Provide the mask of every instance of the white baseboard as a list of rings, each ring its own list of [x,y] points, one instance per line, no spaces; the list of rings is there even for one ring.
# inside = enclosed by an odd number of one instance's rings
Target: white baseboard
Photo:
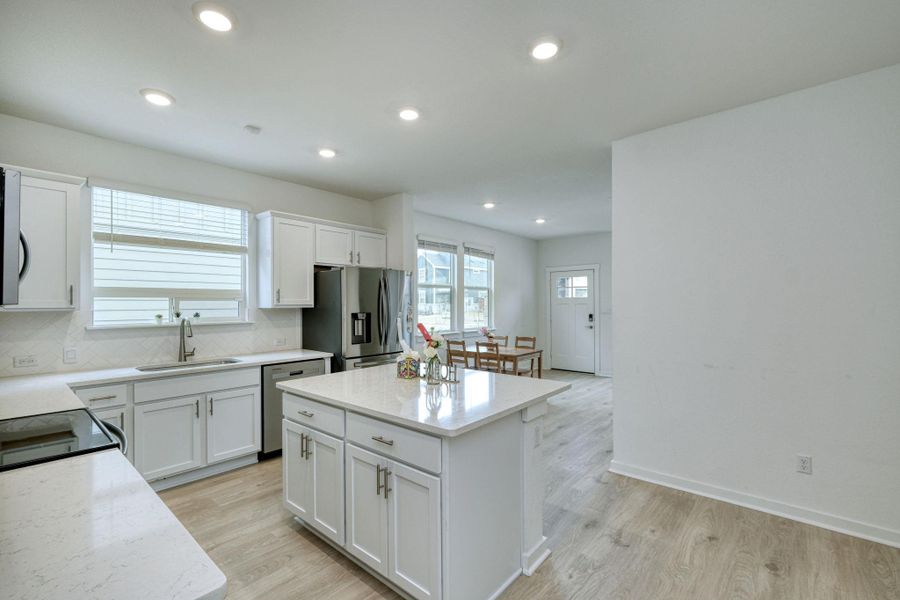
[[[706,497],[793,520],[890,546],[900,548],[900,531],[890,529],[830,514],[732,490],[717,486],[654,471],[626,464],[613,460],[609,468],[610,472]]]

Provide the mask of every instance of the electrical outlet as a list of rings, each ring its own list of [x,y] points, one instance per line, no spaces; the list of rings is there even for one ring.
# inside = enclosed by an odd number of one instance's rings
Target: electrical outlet
[[[37,367],[39,364],[38,358],[34,355],[25,355],[21,356],[13,356],[13,368]]]
[[[808,455],[797,455],[797,460],[796,471],[800,473],[811,475],[812,473],[812,457]]]
[[[274,346],[277,347],[282,347],[286,345],[286,338],[282,337],[280,338],[276,338],[274,341]]]
[[[64,347],[64,353],[63,362],[66,364],[72,364],[77,363],[77,348],[73,347]]]

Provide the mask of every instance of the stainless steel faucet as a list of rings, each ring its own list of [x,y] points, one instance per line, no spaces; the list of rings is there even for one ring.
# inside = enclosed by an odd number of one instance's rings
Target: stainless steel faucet
[[[180,324],[180,341],[178,355],[178,362],[186,362],[189,357],[193,357],[195,354],[196,348],[194,348],[189,351],[186,350],[186,338],[193,337],[192,328],[190,323],[187,318],[182,318]]]

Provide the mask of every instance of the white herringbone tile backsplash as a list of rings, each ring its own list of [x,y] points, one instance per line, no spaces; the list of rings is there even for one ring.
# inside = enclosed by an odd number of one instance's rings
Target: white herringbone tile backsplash
[[[173,327],[95,330],[86,330],[90,320],[90,311],[69,312],[0,312],[0,377],[52,372],[87,370],[140,365],[147,363],[172,361],[177,358],[178,342],[178,329]],[[197,349],[196,358],[244,354],[301,347],[301,311],[289,309],[257,310],[251,312],[252,324],[232,325],[207,325],[195,327],[189,346]],[[36,367],[13,368],[13,356],[34,355],[39,363]],[[77,348],[78,360],[73,364],[63,363],[63,348]],[[284,347],[275,347],[274,343],[277,338],[285,338]]]

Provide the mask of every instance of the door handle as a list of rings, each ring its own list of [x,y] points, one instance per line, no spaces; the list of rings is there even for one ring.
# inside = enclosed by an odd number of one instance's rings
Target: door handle
[[[24,233],[21,229],[19,232],[19,238],[23,251],[23,263],[19,272],[19,282],[21,283],[24,278],[28,273],[30,265],[30,247]]]
[[[280,303],[281,301],[280,287],[276,291],[276,303]]]
[[[300,454],[301,458],[305,458],[305,445],[306,435],[303,433],[301,433],[300,440]]]
[[[214,399],[213,397],[209,397],[209,415],[213,417],[214,411]]]
[[[384,479],[383,487],[384,491],[384,497],[387,502],[389,494],[392,490],[389,486],[389,476],[391,475],[391,471],[386,468],[382,471]]]
[[[70,284],[69,287],[69,304],[70,306],[74,306],[74,285]]]
[[[361,254],[358,250],[357,252],[357,264],[360,264],[361,262]]]
[[[378,464],[376,464],[376,495],[380,495],[383,488],[384,487],[381,481],[382,467]]]
[[[350,264],[353,264],[353,252],[354,251],[350,250],[349,255],[349,260]]]
[[[199,419],[199,399],[197,400],[195,400],[195,417]]]

